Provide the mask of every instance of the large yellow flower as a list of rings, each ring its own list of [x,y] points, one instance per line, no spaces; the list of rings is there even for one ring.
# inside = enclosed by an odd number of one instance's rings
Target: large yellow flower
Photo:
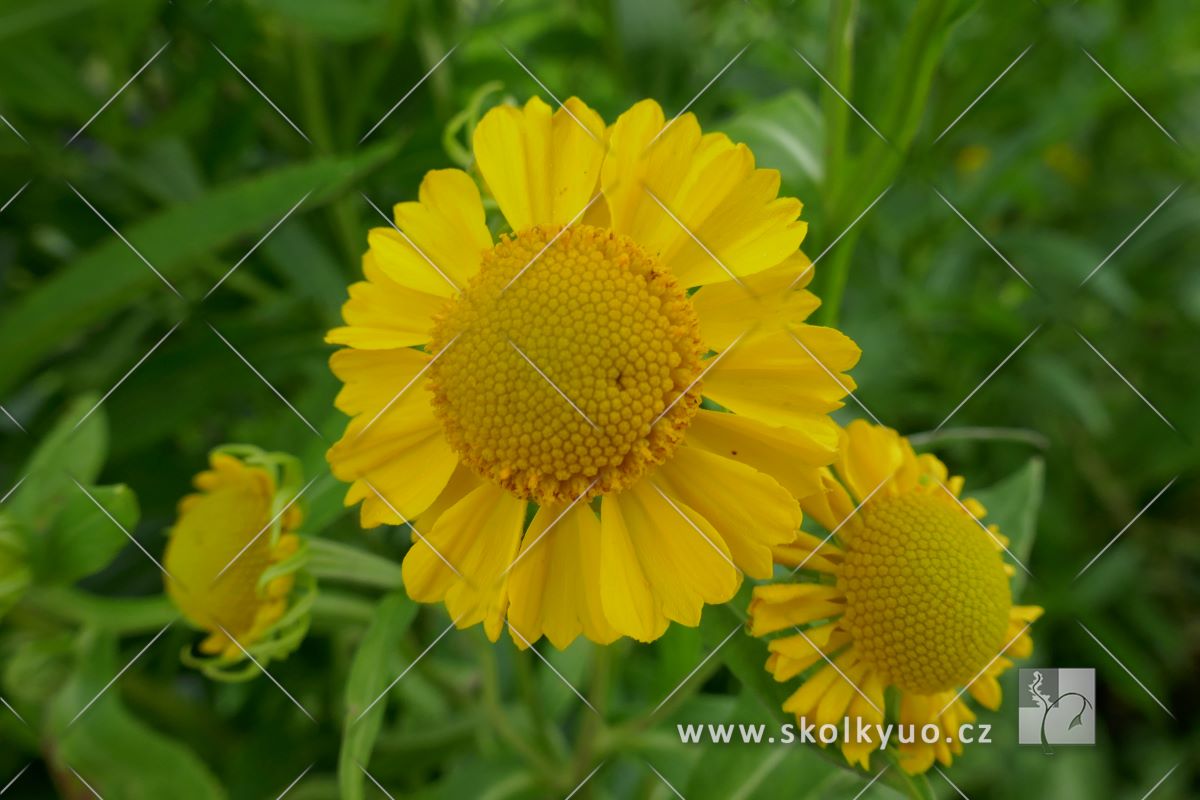
[[[868,726],[885,722],[885,690],[894,689],[899,697],[895,722],[916,726],[916,737],[899,745],[900,765],[912,774],[929,769],[935,758],[945,765],[962,750],[958,726],[976,719],[962,696],[966,692],[990,710],[998,708],[1002,696],[997,677],[1032,649],[1028,628],[1043,612],[1037,607],[1012,605],[1009,579],[1014,569],[1001,558],[1008,541],[995,526],[981,527],[986,511],[974,498],[959,499],[963,477],[949,477],[945,465],[932,454],[915,454],[908,440],[890,429],[856,420],[843,433],[841,450],[832,470],[823,470],[823,491],[801,501],[804,511],[835,535],[827,540],[802,531],[794,542],[776,549],[777,561],[795,569],[797,581],[756,587],[750,608],[753,635],[787,634],[770,641],[767,668],[782,683],[804,674],[803,684],[783,705],[784,710],[817,725],[836,724],[841,730],[845,716]],[[842,750],[848,761],[867,767],[874,742],[843,742]],[[927,743],[919,733],[925,724],[938,727],[937,743]]]
[[[574,97],[556,112],[536,97],[523,107],[492,108],[473,133],[477,168],[512,232],[493,238],[476,182],[462,170],[430,171],[421,184],[418,201],[395,206],[395,227],[372,229],[363,265],[366,281],[352,285],[342,327],[329,332],[329,342],[348,346],[332,356],[331,368],[345,384],[336,405],[354,418],[328,456],[335,475],[351,484],[346,503],[362,502],[362,526],[412,523],[415,542],[402,564],[406,589],[419,602],[443,601],[460,627],[481,623],[494,641],[505,621],[522,647],[544,635],[561,648],[580,634],[601,643],[626,635],[646,642],[661,636],[670,621],[697,625],[703,604],[730,600],[744,574],[764,578],[772,572],[771,547],[791,541],[802,517],[795,497],[818,490],[817,469],[834,458],[838,431],[827,415],[854,384],[841,373],[856,363],[860,350],[838,331],[801,324],[819,303],[805,288],[812,271],[798,248],[805,232],[799,200],[778,197],[779,174],[755,167],[751,151],[720,134],[703,134],[691,113],[668,123],[656,102],[640,101],[608,128],[598,114]]]
[[[260,663],[291,651],[307,627],[303,604],[294,597],[300,540],[294,532],[302,519],[298,508],[291,503],[292,495],[279,489],[276,471],[283,454],[267,454],[248,446],[227,446],[210,454],[210,467],[193,478],[197,491],[179,501],[177,521],[170,531],[164,559],[167,592],[189,622],[208,633],[199,646],[200,652],[224,664],[243,660],[243,648],[255,654]]]

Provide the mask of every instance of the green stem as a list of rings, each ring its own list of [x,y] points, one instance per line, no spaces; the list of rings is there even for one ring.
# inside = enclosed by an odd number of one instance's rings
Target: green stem
[[[829,30],[828,72],[830,81],[844,97],[852,93],[853,71],[854,32],[858,0],[834,0],[832,9]],[[836,195],[843,179],[851,110],[832,88],[824,86],[822,100],[825,119],[826,160],[824,189],[827,204],[832,196]]]
[[[601,646],[594,648],[593,668],[589,693],[589,701],[598,713],[587,713],[583,718],[577,743],[574,770],[576,785],[594,769],[597,735],[606,716],[608,695],[612,669],[612,650],[619,645]],[[583,789],[584,797],[591,796],[590,787],[586,784]]]
[[[157,631],[181,615],[165,595],[125,598],[105,597],[69,587],[41,587],[31,589],[14,611],[31,611],[33,616],[50,617],[58,620],[97,628],[120,635],[128,635]]]
[[[487,719],[499,737],[540,773],[547,782],[554,786],[559,780],[559,772],[551,762],[541,753],[530,745],[509,719],[501,704],[499,685],[499,674],[495,648],[489,644],[485,644],[480,647],[483,664],[483,710]]]
[[[313,537],[307,540],[309,558],[306,569],[320,580],[341,581],[390,591],[403,588],[402,568],[393,561],[358,548],[352,547],[327,539]]]

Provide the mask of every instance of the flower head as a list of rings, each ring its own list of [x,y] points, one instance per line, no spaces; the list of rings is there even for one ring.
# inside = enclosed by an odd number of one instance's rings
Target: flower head
[[[625,635],[647,642],[660,636],[671,621],[695,626],[704,604],[730,600],[744,575],[769,577],[772,547],[792,541],[802,516],[795,497],[819,490],[818,470],[836,455],[837,429],[828,416],[854,384],[842,373],[858,361],[858,347],[835,330],[803,324],[819,302],[806,289],[812,265],[798,249],[805,232],[799,200],[778,197],[779,173],[755,167],[751,151],[720,134],[704,134],[691,113],[668,122],[656,102],[640,101],[608,128],[598,114],[574,97],[556,111],[535,97],[522,108],[503,106],[488,111],[473,134],[475,162],[510,231],[493,238],[476,181],[462,170],[435,170],[425,176],[416,201],[396,205],[394,227],[371,230],[363,267],[366,280],[351,287],[343,326],[328,333],[328,341],[345,346],[330,361],[344,386],[336,405],[353,418],[328,455],[335,475],[351,484],[346,504],[361,503],[362,525],[411,524],[415,541],[402,564],[406,589],[419,602],[443,602],[461,627],[482,623],[493,640],[507,621],[518,646],[545,636],[561,648],[581,634],[600,643]]]
[[[976,718],[963,698],[964,692],[994,711],[1002,699],[997,677],[1033,649],[1028,627],[1043,613],[1039,607],[1013,606],[1009,582],[1013,569],[1002,557],[1007,541],[995,525],[982,526],[986,510],[974,498],[959,499],[964,478],[950,477],[944,464],[931,454],[916,455],[908,441],[890,429],[856,420],[843,433],[841,451],[833,469],[822,473],[823,491],[801,501],[804,510],[832,534],[826,539],[802,532],[794,542],[777,548],[777,561],[793,568],[797,581],[756,587],[750,608],[753,635],[784,634],[770,641],[767,668],[781,682],[804,675],[800,688],[784,703],[784,710],[818,724],[841,724],[843,717],[862,718],[867,725],[885,722],[885,690],[898,692],[898,723],[939,728],[936,744],[921,739],[899,744],[900,766],[912,773],[927,771],[935,758],[945,765],[962,750],[958,726]],[[841,747],[848,760],[868,768],[872,742],[847,742]]]
[[[288,654],[306,633],[312,585],[303,572],[297,587],[297,573],[305,563],[300,539],[295,533],[302,516],[293,502],[299,470],[291,456],[265,453],[251,446],[225,446],[210,454],[210,468],[194,477],[196,493],[185,496],[179,503],[177,521],[170,531],[164,561],[168,594],[189,622],[209,634],[199,644],[200,659],[189,652],[184,657],[216,677],[239,676],[227,668],[244,660],[247,651],[261,663]]]

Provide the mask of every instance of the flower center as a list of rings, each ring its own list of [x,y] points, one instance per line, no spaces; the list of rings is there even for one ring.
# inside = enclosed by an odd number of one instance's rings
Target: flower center
[[[436,319],[430,351],[438,355],[430,370],[434,407],[450,443],[467,465],[520,497],[545,503],[615,492],[632,484],[649,468],[664,461],[675,448],[699,406],[702,349],[697,317],[685,292],[657,261],[629,238],[606,229],[580,225],[564,230],[558,226],[536,226],[506,237],[484,255],[480,271]]]
[[[1007,628],[1011,595],[1003,564],[989,535],[961,509],[926,495],[911,493],[870,503],[861,513],[837,579],[846,596],[846,611],[842,620],[864,658],[899,688],[924,695],[945,691],[968,683],[1001,652]]]

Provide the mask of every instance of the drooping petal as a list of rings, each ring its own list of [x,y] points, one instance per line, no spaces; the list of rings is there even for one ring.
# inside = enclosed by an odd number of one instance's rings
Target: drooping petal
[[[771,477],[737,461],[696,448],[683,446],[659,469],[653,479],[671,498],[677,498],[709,522],[726,544],[735,564],[752,577],[763,579],[771,576],[773,563],[771,548],[793,540],[802,518],[798,504],[792,495]]]
[[[429,341],[434,315],[446,302],[446,297],[409,288],[392,280],[377,266],[375,255],[369,250],[363,257],[363,269],[366,280],[352,284],[349,288],[350,299],[343,305],[342,312],[345,325],[331,330],[326,336],[326,342],[364,349],[391,349],[423,344]]]
[[[519,231],[537,224],[566,224],[580,215],[596,195],[599,175],[605,152],[603,119],[576,97],[569,98],[557,112],[539,98],[533,96],[522,109],[505,105],[491,109],[476,127],[473,138],[474,153],[482,175],[512,230]]]
[[[446,608],[460,629],[483,622],[488,635],[493,641],[498,637],[507,609],[507,577],[505,572],[516,557],[524,523],[526,503],[497,486],[487,483],[477,488],[441,515],[431,530],[415,540],[402,565],[404,584],[411,598],[419,602],[445,601]]]

